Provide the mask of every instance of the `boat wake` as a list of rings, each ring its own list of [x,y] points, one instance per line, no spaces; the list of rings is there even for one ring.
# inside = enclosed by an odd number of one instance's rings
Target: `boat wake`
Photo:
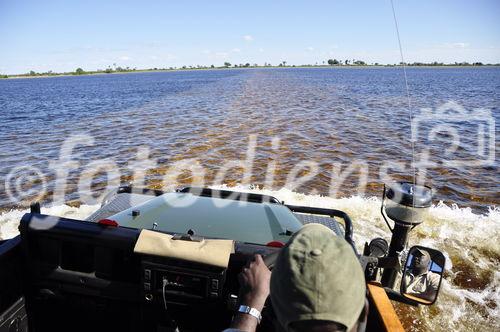
[[[500,331],[500,273],[497,268],[500,263],[500,208],[492,206],[486,214],[474,214],[470,208],[461,208],[438,203],[432,207],[424,222],[410,234],[410,246],[417,244],[438,249],[444,253],[447,258],[447,263],[440,295],[435,305],[430,307],[421,306],[417,308],[396,304],[396,309],[402,318],[403,324],[408,331],[436,331],[443,330]],[[360,252],[364,243],[378,236],[390,240],[390,233],[380,214],[380,198],[355,196],[343,198],[333,198],[317,195],[301,194],[285,188],[278,190],[269,190],[245,186],[228,187],[224,186],[217,186],[213,189],[227,189],[271,195],[288,204],[340,209],[349,214],[354,224],[354,240]],[[83,205],[76,207],[60,205],[42,208],[42,213],[77,219],[83,219],[99,208],[99,205]],[[27,210],[11,210],[0,213],[0,239],[8,239],[18,234],[17,226],[20,219]]]

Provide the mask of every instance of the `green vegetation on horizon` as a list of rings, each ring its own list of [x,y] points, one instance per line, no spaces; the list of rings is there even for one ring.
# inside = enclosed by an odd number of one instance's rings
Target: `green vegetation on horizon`
[[[0,78],[19,77],[61,76],[76,75],[106,74],[115,73],[158,71],[190,70],[211,69],[244,68],[264,68],[287,67],[367,67],[371,66],[380,67],[392,67],[404,64],[403,63],[395,64],[380,64],[376,62],[369,64],[361,60],[349,59],[343,60],[329,59],[325,62],[312,64],[296,65],[287,65],[287,61],[283,61],[277,65],[265,62],[264,65],[246,63],[244,64],[232,64],[229,62],[224,62],[223,66],[216,67],[215,65],[207,66],[198,65],[194,66],[173,67],[141,69],[117,66],[113,63],[113,67],[109,66],[105,69],[100,69],[92,71],[86,71],[80,67],[73,72],[63,72],[59,73],[51,71],[39,73],[32,70],[28,73],[12,75],[4,75],[0,74]],[[416,67],[459,66],[500,66],[500,63],[494,64],[484,64],[480,62],[469,63],[467,62],[444,63],[435,61],[430,63],[417,62],[409,63],[405,63],[406,66]]]

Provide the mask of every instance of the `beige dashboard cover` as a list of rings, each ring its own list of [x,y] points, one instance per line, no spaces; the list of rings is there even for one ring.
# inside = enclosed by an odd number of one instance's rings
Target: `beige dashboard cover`
[[[134,252],[137,253],[186,260],[224,268],[228,267],[230,255],[233,251],[235,241],[227,240],[205,239],[199,242],[180,240],[173,240],[171,235],[148,230],[142,230],[135,245]]]

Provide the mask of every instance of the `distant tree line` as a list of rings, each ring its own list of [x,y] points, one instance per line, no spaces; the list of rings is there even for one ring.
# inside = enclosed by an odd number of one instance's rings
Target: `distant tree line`
[[[406,63],[407,66],[482,66],[485,65],[481,62],[475,62],[471,63],[467,62],[459,62],[449,63],[437,62],[435,61],[430,63],[416,62],[410,63]],[[400,62],[400,66],[404,63]],[[487,64],[490,65],[492,64]],[[494,64],[497,65],[499,64]]]
[[[141,71],[139,72],[156,71],[187,70],[210,69],[241,68],[276,67],[307,67],[330,66],[391,66],[403,65],[403,63],[395,64],[380,64],[377,62],[369,64],[362,60],[350,59],[328,59],[320,64],[317,61],[315,64],[293,65],[289,65],[286,61],[282,61],[276,65],[266,62],[262,65],[256,63],[252,64],[248,62],[237,64],[232,64],[226,61],[222,66],[216,66],[213,64],[209,66],[205,65],[193,65],[178,67],[168,67],[160,68],[156,67],[147,69],[140,69],[128,67],[122,67],[115,64],[104,69],[100,69],[91,71],[87,71],[80,67],[76,68],[74,72],[63,72],[59,73],[51,71],[43,72],[36,72],[32,70],[25,74],[15,75],[4,75],[0,74],[0,79],[11,77],[23,77],[73,75],[81,75],[111,73],[130,72]],[[481,62],[462,62],[446,63],[434,61],[429,63],[420,62],[406,63],[406,66],[490,66],[500,66],[500,64],[484,64]]]
[[[482,65],[496,66],[500,65],[500,64],[484,64],[481,62],[475,62],[471,63],[467,62],[462,62],[446,63],[434,61],[434,62],[427,63],[421,62],[405,63],[405,65],[410,66],[484,66]],[[353,60],[345,59],[347,60],[328,59],[327,64],[331,66],[341,66],[343,65],[347,66],[351,65],[364,66],[396,66],[396,64],[380,64],[377,62],[368,65],[365,61],[352,59]],[[398,65],[403,65],[402,61]]]
[[[353,59],[352,60],[348,59],[342,60],[332,59],[328,59],[327,62],[328,65],[333,66],[337,66],[344,65],[346,66],[351,65],[362,66],[366,66],[367,64],[365,61]]]

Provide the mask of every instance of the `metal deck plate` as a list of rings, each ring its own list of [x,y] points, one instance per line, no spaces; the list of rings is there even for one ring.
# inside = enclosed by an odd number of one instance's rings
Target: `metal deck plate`
[[[85,219],[87,221],[96,222],[102,219],[105,219],[113,215],[137,205],[141,204],[156,197],[151,195],[123,193],[119,193],[114,196],[109,203],[103,206],[91,215]]]
[[[321,216],[308,214],[298,213],[294,213],[294,215],[303,223],[301,224],[318,223],[326,226],[334,231],[336,235],[343,237],[344,236],[344,232],[338,222],[333,218],[325,216]]]

